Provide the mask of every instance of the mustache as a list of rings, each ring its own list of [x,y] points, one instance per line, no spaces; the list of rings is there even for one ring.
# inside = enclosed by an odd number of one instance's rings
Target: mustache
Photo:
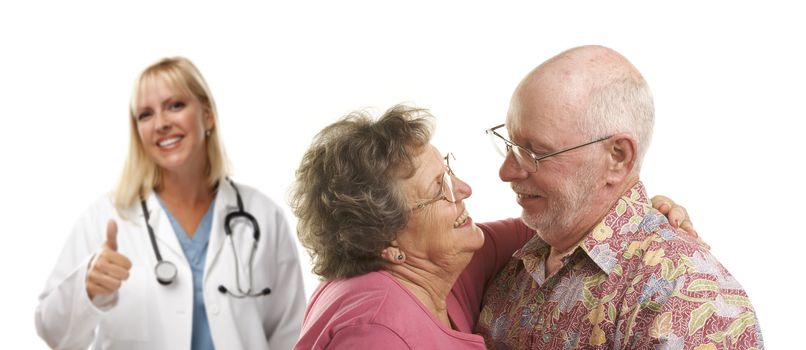
[[[542,196],[542,193],[539,192],[526,187],[521,185],[511,184],[511,186],[510,186],[514,192]]]

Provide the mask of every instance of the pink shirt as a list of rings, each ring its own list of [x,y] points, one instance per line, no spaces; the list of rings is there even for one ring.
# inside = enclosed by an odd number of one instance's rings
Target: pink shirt
[[[367,349],[380,348],[385,350],[406,349],[486,349],[482,337],[472,334],[480,309],[485,286],[508,261],[513,253],[532,237],[533,231],[522,229],[524,225],[517,225],[518,220],[513,219],[478,225],[485,231],[485,244],[475,255],[452,289],[447,301],[448,312],[455,329],[446,327],[412,294],[385,271],[373,272],[347,279],[323,281],[313,295],[306,311],[301,338],[294,349]]]

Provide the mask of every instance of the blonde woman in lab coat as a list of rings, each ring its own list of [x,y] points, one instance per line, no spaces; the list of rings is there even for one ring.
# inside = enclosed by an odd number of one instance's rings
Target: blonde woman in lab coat
[[[302,277],[295,244],[280,208],[262,193],[228,179],[227,160],[221,144],[214,100],[201,74],[189,60],[180,57],[164,59],[148,67],[137,79],[130,106],[130,149],[121,180],[115,192],[96,201],[78,220],[40,296],[36,314],[37,332],[50,347],[62,349],[85,349],[91,345],[97,349],[290,349],[298,338],[305,305]]]

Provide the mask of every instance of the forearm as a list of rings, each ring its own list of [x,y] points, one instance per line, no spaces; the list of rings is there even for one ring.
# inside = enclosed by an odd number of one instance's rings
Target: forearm
[[[51,276],[45,290],[40,296],[35,316],[36,328],[39,335],[50,347],[58,349],[67,348],[86,348],[92,341],[95,330],[105,313],[93,304],[86,292],[86,277],[87,265],[91,257],[88,256],[74,267],[72,272],[65,276],[57,271]]]

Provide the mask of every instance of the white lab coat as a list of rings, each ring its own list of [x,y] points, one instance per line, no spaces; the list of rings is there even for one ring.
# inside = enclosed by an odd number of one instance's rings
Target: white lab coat
[[[91,343],[95,349],[190,349],[193,305],[192,272],[166,213],[153,193],[146,202],[151,215],[150,219],[163,259],[174,263],[178,270],[177,279],[169,286],[158,284],[154,272],[156,258],[150,242],[139,201],[123,212],[124,219],[116,212],[109,197],[104,197],[93,205],[77,222],[40,297],[35,317],[38,334],[54,349],[86,349]],[[303,283],[295,242],[280,208],[265,196],[251,188],[237,183],[246,210],[258,220],[261,233],[253,264],[252,292],[271,287],[270,295],[240,299],[218,292],[221,283],[230,290],[237,291],[234,256],[223,226],[225,215],[237,209],[236,194],[228,181],[220,185],[215,201],[211,232],[204,271],[203,293],[212,339],[217,349],[291,349],[298,339],[305,307]],[[106,225],[110,218],[116,219],[118,227],[118,250],[132,261],[130,276],[113,296],[88,298],[85,285],[87,270],[92,258],[106,239]],[[248,288],[248,264],[253,235],[250,225],[240,222],[233,225],[233,238],[239,261],[241,286]]]

